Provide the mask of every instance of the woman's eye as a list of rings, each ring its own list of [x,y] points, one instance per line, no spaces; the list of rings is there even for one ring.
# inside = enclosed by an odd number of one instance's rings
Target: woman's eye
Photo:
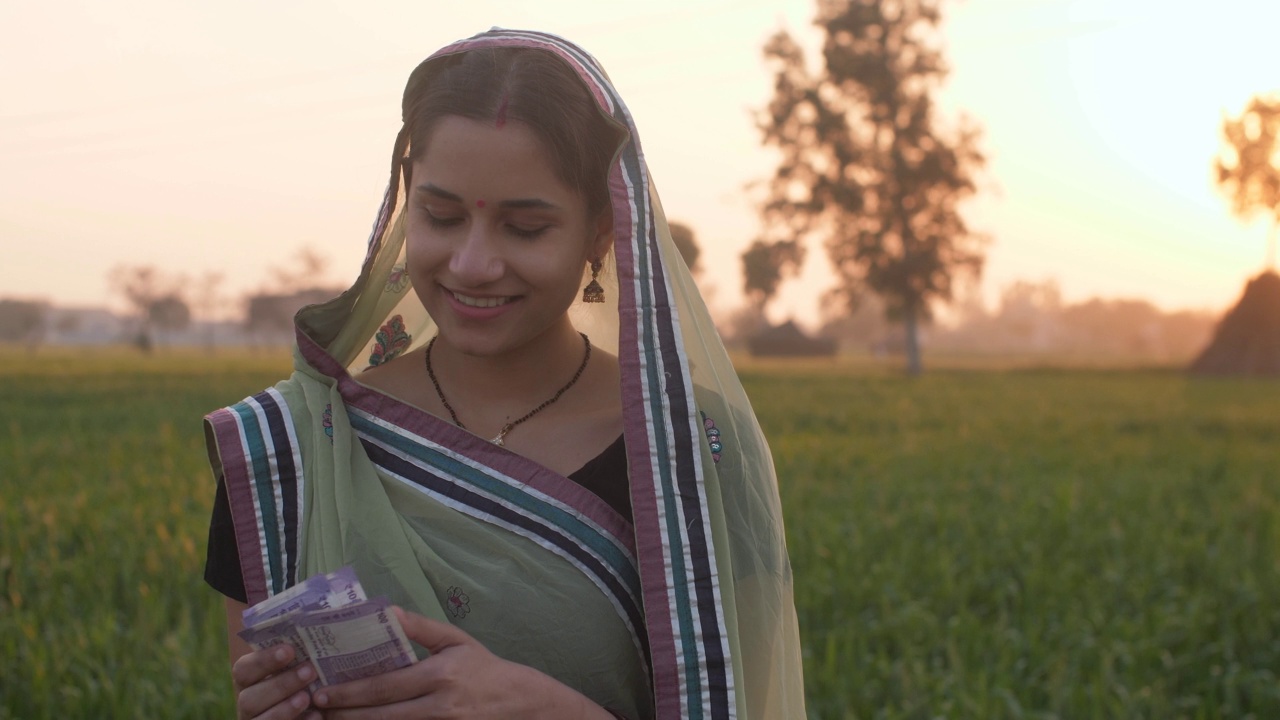
[[[462,222],[462,218],[458,217],[437,216],[428,209],[424,209],[424,213],[430,225],[440,228],[449,227],[456,225]]]
[[[547,230],[550,226],[546,225],[529,228],[516,225],[507,225],[509,231],[514,235],[521,238],[534,238],[540,235]]]

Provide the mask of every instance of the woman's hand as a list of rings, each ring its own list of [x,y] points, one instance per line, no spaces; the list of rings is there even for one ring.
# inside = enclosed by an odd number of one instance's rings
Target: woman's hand
[[[311,698],[306,688],[316,675],[310,661],[289,669],[295,654],[293,647],[287,645],[278,645],[243,655],[232,666],[232,676],[237,695],[237,717],[243,720],[254,718],[261,720],[286,720],[296,718],[320,718],[319,713],[311,708]]]
[[[458,627],[394,608],[408,638],[430,649],[431,656],[411,666],[373,677],[318,689],[312,699],[328,720],[367,720],[468,718],[477,720],[505,718],[612,719],[612,715],[576,691],[531,668],[499,658]]]

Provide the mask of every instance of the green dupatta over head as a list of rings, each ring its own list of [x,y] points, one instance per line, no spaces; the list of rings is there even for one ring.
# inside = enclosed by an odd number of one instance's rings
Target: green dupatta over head
[[[329,303],[305,308],[296,318],[295,372],[287,381],[205,418],[211,461],[226,481],[248,599],[255,603],[314,573],[352,563],[367,589],[419,613],[455,623],[502,657],[534,666],[630,718],[804,718],[801,658],[776,480],[767,444],[703,302],[673,243],[629,113],[598,63],[580,48],[550,34],[496,29],[443,48],[423,64],[454,54],[515,45],[551,53],[577,73],[606,117],[629,133],[608,174],[616,244],[603,277],[608,303],[570,308],[573,324],[619,358],[633,525],[588,491],[563,476],[359,382],[355,374],[428,342],[435,328],[409,283],[404,252],[403,182],[393,181],[376,221],[360,276],[351,288]]]

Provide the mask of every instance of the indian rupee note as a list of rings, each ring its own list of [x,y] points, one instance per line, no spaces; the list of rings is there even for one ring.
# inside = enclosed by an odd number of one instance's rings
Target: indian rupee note
[[[243,614],[243,623],[246,628],[254,627],[272,619],[305,610],[322,610],[345,606],[366,599],[366,595],[351,566],[344,566],[336,571],[321,575],[316,575],[245,610]]]
[[[293,620],[297,633],[317,671],[321,684],[327,685],[368,677],[411,665],[417,658],[386,598],[376,598],[332,610],[302,613]]]

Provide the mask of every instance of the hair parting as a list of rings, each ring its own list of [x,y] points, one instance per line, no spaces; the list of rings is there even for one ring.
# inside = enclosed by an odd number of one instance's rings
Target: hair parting
[[[509,96],[504,95],[497,110],[495,121],[495,127],[501,129],[506,125],[507,119],[507,111],[509,103]]]

